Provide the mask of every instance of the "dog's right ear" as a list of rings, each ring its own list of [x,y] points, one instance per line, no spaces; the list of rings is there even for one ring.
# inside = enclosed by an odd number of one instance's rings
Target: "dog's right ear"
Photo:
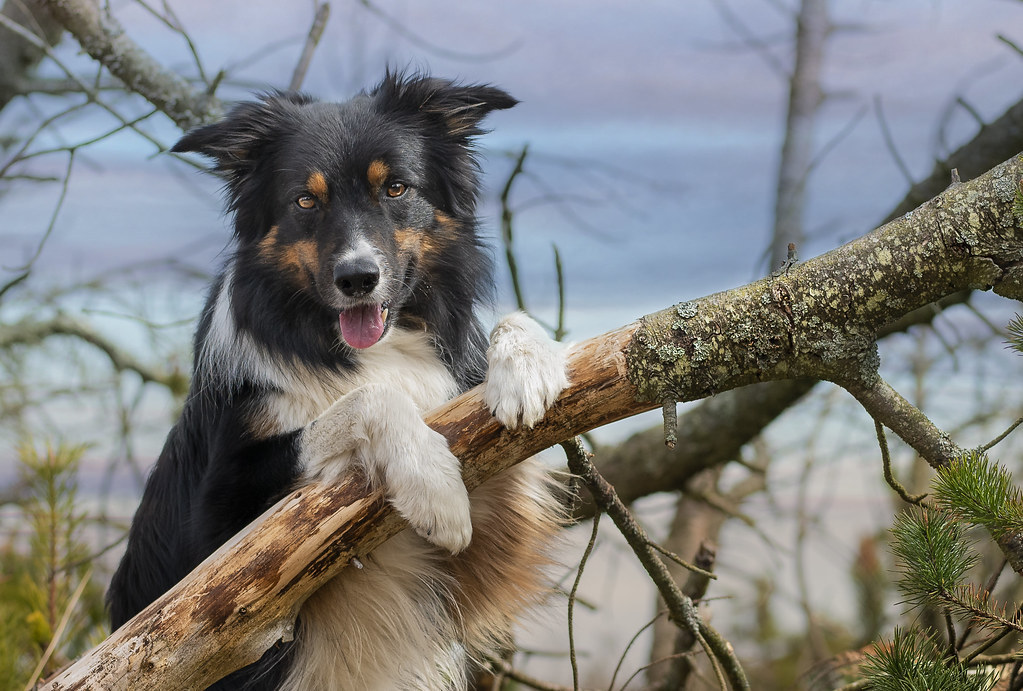
[[[170,151],[178,153],[189,152],[200,153],[214,159],[216,172],[225,175],[231,183],[237,182],[255,167],[267,144],[275,139],[283,124],[290,120],[298,108],[312,101],[309,97],[293,92],[270,92],[262,95],[259,101],[247,102],[236,105],[225,118],[216,123],[192,129],[179,140]]]

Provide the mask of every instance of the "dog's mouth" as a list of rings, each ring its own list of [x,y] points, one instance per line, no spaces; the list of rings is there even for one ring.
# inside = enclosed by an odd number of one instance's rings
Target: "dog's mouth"
[[[381,339],[385,330],[389,313],[388,302],[358,305],[341,311],[339,317],[339,321],[342,338],[351,347],[357,349],[363,349],[371,347]]]

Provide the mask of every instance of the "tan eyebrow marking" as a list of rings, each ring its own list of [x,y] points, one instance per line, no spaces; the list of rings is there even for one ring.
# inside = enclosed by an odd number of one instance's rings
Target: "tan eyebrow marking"
[[[371,162],[367,171],[367,178],[372,190],[377,193],[386,181],[390,172],[389,168],[386,163],[381,160],[377,159]]]
[[[326,179],[323,173],[319,171],[313,171],[309,176],[306,182],[307,189],[322,203],[326,203],[328,195],[328,187]]]

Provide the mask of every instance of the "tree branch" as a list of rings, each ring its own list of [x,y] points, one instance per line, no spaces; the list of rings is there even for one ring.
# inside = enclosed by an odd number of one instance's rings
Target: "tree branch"
[[[1012,213],[1013,199],[1023,173],[1023,159],[1012,159],[970,183],[957,185],[914,212],[844,246],[793,268],[787,274],[674,306],[572,348],[568,356],[572,383],[535,429],[515,432],[500,428],[475,388],[427,415],[426,422],[446,437],[454,454],[462,460],[465,483],[471,489],[516,462],[571,436],[660,405],[667,392],[678,400],[692,400],[759,381],[807,377],[869,384],[876,376],[876,335],[885,325],[922,306],[964,289],[987,288],[1016,299],[1023,295],[1019,259],[1023,254],[1023,232]],[[86,688],[199,688],[256,659],[275,641],[292,637],[295,616],[306,597],[356,557],[360,559],[406,526],[379,493],[367,493],[357,477],[333,486],[310,485],[290,494],[194,570],[191,574],[46,687],[50,691]],[[707,638],[708,645],[718,651],[725,643]]]
[[[126,34],[123,27],[110,13],[106,6],[92,0],[44,0],[45,6],[56,20],[75,37],[85,52],[105,67],[129,89],[145,98],[184,130],[215,120],[223,111],[221,104],[214,96],[194,88],[180,76],[162,66]]]
[[[187,388],[187,374],[175,371],[161,371],[141,362],[117,344],[85,324],[62,313],[59,313],[51,319],[45,321],[28,318],[8,325],[0,324],[0,349],[22,346],[32,346],[54,336],[73,337],[90,344],[105,354],[117,372],[128,371],[135,372],[144,382],[160,384],[168,388],[172,393],[182,395]]]

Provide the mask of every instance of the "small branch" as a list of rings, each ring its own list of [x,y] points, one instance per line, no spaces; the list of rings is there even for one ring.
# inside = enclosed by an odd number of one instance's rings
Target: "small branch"
[[[512,680],[526,687],[540,691],[580,691],[579,686],[569,687],[547,682],[525,674],[517,670],[510,664],[504,660],[494,657],[487,657],[487,663],[502,676]]]
[[[882,424],[895,432],[935,469],[943,466],[964,453],[954,442],[919,410],[899,394],[879,376],[875,376],[871,382],[855,381],[840,384],[855,397],[878,424]]]
[[[665,600],[672,618],[681,627],[688,628],[704,648],[716,671],[727,676],[732,689],[749,689],[749,684],[730,646],[710,627],[700,619],[692,600],[681,592],[662,561],[658,558],[645,533],[618,498],[614,490],[597,471],[579,439],[561,444],[567,453],[569,470],[581,479],[593,495],[598,507],[609,515],[621,532]]]
[[[1019,418],[1014,422],[1002,433],[990,442],[978,448],[979,452],[986,452],[1002,441],[1020,425],[1023,424],[1023,418]]]
[[[194,88],[177,74],[164,68],[128,36],[123,27],[110,13],[108,7],[92,0],[46,0],[45,5],[51,13],[75,38],[86,52],[105,67],[131,90],[145,98],[169,117],[182,129],[187,129],[216,119],[224,109],[216,98]]]
[[[563,686],[559,684],[551,684],[540,679],[537,679],[519,671],[505,661],[497,657],[487,657],[487,663],[502,677],[504,677],[536,691],[579,691],[579,687]]]
[[[89,86],[67,67],[46,44],[19,25],[11,21],[0,13],[0,24],[17,34],[37,47],[45,53],[47,57],[51,60],[74,81],[78,84],[82,92],[86,94],[91,101],[144,138],[157,146],[160,151],[166,150],[164,146],[157,140],[147,133],[134,126],[129,125],[128,121],[123,116],[110,106],[101,101],[95,89]],[[55,0],[47,0],[47,5],[51,10]],[[73,0],[75,4],[82,2],[89,5],[88,0]],[[154,103],[159,109],[161,104]]]
[[[313,22],[306,40],[301,57],[293,72],[289,85],[289,90],[296,91],[301,88],[313,56],[322,36],[330,15],[330,6],[328,2],[323,2],[318,5]]]
[[[875,114],[882,133],[883,140],[897,167],[902,174],[908,186],[912,187],[915,182],[908,167],[898,151],[883,111],[881,99],[880,95],[875,95],[874,100],[874,108]]]
[[[908,503],[920,505],[927,494],[923,493],[918,495],[910,495],[905,488],[894,476],[891,466],[891,460],[889,448],[883,426],[879,421],[875,420],[875,429],[882,457],[884,475],[885,479],[889,486],[897,492],[902,499]]]
[[[524,295],[520,284],[516,258],[513,246],[513,223],[514,213],[510,204],[510,196],[513,185],[518,176],[522,174],[525,160],[528,153],[528,143],[522,149],[516,158],[512,172],[510,173],[500,194],[502,242],[504,246],[506,261],[509,271],[517,308],[524,311],[526,310]]]
[[[51,639],[31,676],[29,681],[24,691],[31,691],[37,687],[37,683],[46,665],[51,658],[65,632],[71,616],[91,578],[92,572],[91,566],[82,577],[78,585],[66,604],[60,620],[51,635]]]
[[[573,688],[578,691],[579,687],[579,673],[575,646],[574,627],[574,605],[585,566],[594,548],[599,528],[599,521],[601,513],[593,515],[591,535],[578,566],[578,570],[568,597],[567,621],[568,627],[570,660],[573,678]]]
[[[119,372],[128,371],[136,373],[144,382],[161,384],[174,392],[179,392],[188,385],[185,375],[177,372],[163,372],[142,363],[115,343],[86,325],[66,315],[60,314],[46,321],[25,320],[8,325],[0,325],[0,349],[18,346],[29,346],[37,344],[50,337],[61,336],[77,338],[97,348],[108,357],[115,370]]]
[[[378,18],[395,33],[404,38],[414,45],[439,56],[453,60],[480,62],[496,60],[509,56],[517,50],[523,44],[518,40],[514,41],[505,46],[486,53],[467,53],[448,49],[431,43],[412,31],[406,26],[369,0],[360,0],[363,7]]]
[[[651,619],[636,631],[630,639],[620,655],[608,686],[607,691],[614,691],[615,683],[627,656],[635,643],[643,633],[655,625],[655,624],[667,611],[661,610]],[[622,688],[628,684],[627,680]]]

